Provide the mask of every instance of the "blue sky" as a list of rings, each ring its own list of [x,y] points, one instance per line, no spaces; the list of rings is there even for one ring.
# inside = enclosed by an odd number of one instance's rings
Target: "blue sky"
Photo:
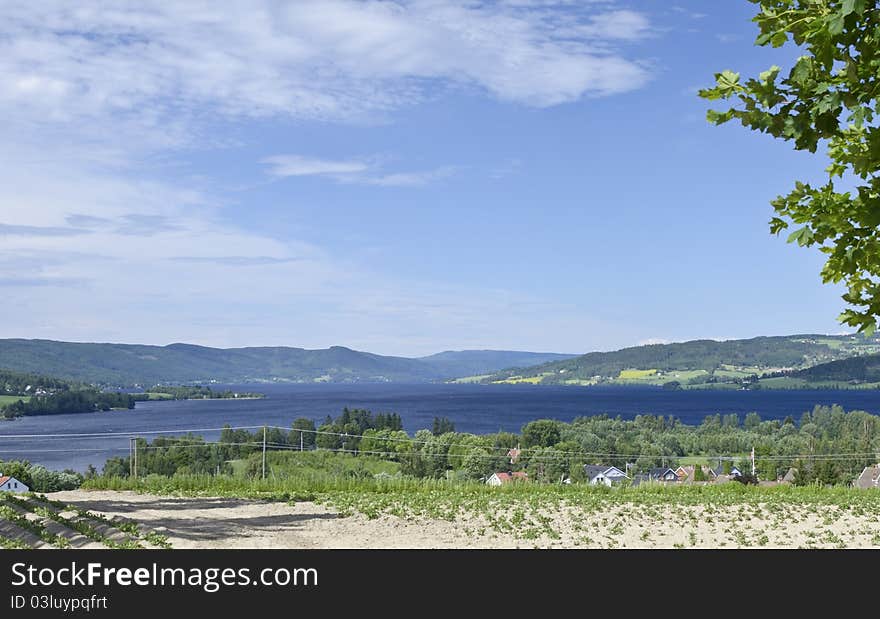
[[[122,3],[4,2],[0,10],[0,112],[6,120],[0,156],[0,292],[4,299],[0,336],[161,344],[182,341],[214,346],[283,345],[313,348],[340,345],[386,354],[419,355],[449,349],[484,348],[577,352],[614,349],[646,342],[844,330],[838,322],[841,289],[820,282],[821,255],[768,234],[769,199],[788,191],[794,179],[820,179],[826,161],[737,126],[711,127],[696,89],[712,84],[714,72],[729,68],[751,75],[777,64],[789,67],[797,50],[754,48],[753,5],[745,0],[719,2],[508,0],[499,2],[304,0],[295,2],[228,2],[221,14],[209,2],[141,3],[136,11]]]

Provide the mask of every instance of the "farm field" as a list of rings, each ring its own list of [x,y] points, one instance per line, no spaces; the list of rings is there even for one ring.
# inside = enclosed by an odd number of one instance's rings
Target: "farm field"
[[[0,497],[0,549],[24,549],[31,548],[80,549],[109,548],[113,549],[168,548],[165,536],[154,531],[146,532],[135,522],[119,514],[109,517],[92,512],[84,508],[48,498],[44,495],[33,494],[25,495],[2,493]]]
[[[173,548],[737,548],[880,548],[880,492],[839,488],[747,487],[734,483],[717,486],[697,486],[622,488],[514,485],[493,488],[478,484],[407,480],[271,480],[243,483],[232,478],[185,476],[173,478],[152,477],[135,482],[124,480],[96,480],[93,486],[126,488],[130,490],[77,490],[50,495],[64,503],[108,517],[124,514],[144,527],[164,534]]]
[[[32,398],[29,396],[7,395],[0,395],[0,407],[4,406],[4,405],[13,403],[20,400],[27,402]]]

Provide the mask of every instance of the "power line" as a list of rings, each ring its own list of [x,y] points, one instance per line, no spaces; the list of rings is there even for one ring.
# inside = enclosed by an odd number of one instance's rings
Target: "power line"
[[[165,430],[155,430],[140,432],[0,435],[0,439],[49,438],[55,439],[72,438],[89,438],[94,439],[120,437],[132,437],[136,435],[166,435],[176,441],[192,441],[195,447],[214,445],[259,445],[263,443],[206,442],[201,439],[173,436],[179,433],[188,434],[199,432],[233,430],[272,429],[293,433],[333,436],[349,439],[372,440],[378,442],[393,442],[414,445],[435,445],[447,448],[447,453],[441,454],[418,453],[423,457],[467,457],[498,458],[502,454],[449,454],[448,449],[455,447],[471,448],[475,450],[508,451],[509,447],[464,444],[454,442],[447,445],[438,444],[433,441],[408,438],[358,434],[320,430],[301,429],[270,425],[228,426],[220,428],[200,428]],[[519,449],[520,457],[530,460],[555,460],[563,458],[580,458],[587,457],[617,459],[660,458],[677,461],[691,456],[657,453],[639,454],[612,452],[567,451],[542,452],[543,448],[533,447]],[[878,451],[858,453],[771,455],[757,456],[758,461],[817,460],[858,460],[878,457]],[[63,449],[20,449],[0,447],[0,452],[30,452],[34,453],[123,450],[111,448]],[[742,454],[700,454],[696,457],[712,460],[734,461],[748,457]],[[371,451],[325,448],[324,451],[340,451],[344,453],[369,453],[400,457],[408,454],[392,451]],[[300,449],[287,445],[273,442],[267,444],[276,449]],[[185,446],[172,444],[167,445],[140,447],[150,449],[163,449]]]
[[[233,427],[229,426],[218,428],[171,429],[169,430],[152,430],[144,431],[134,430],[123,432],[91,433],[42,434],[0,434],[0,439],[43,438],[69,438],[92,437],[115,437],[117,436],[128,437],[135,435],[149,435],[183,433],[249,429],[259,429],[265,426],[261,425],[253,426],[237,426]],[[269,427],[278,428],[278,426],[267,426]]]

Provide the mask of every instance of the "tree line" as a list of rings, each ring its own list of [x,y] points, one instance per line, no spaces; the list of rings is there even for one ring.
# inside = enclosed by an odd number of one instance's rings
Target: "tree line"
[[[0,410],[0,417],[8,419],[26,415],[43,415],[105,411],[116,408],[133,409],[135,405],[136,399],[132,394],[113,392],[103,392],[93,389],[62,391],[43,396],[35,396],[26,401],[20,400],[4,405]]]
[[[676,468],[683,457],[703,457],[712,465],[728,471],[735,464],[743,471],[751,471],[750,451],[755,450],[758,479],[775,480],[794,467],[796,483],[848,484],[866,466],[880,459],[880,417],[861,411],[845,412],[839,407],[818,406],[798,419],[764,420],[757,413],[709,415],[698,425],[686,425],[673,416],[640,415],[631,420],[603,415],[578,418],[569,423],[546,419],[526,423],[519,433],[501,432],[479,435],[451,431],[435,432],[449,427],[450,421],[437,418],[432,429],[417,430],[412,436],[402,429],[399,414],[376,414],[360,409],[345,409],[339,418],[330,418],[316,428],[312,419],[298,418],[289,430],[266,428],[266,450],[309,450],[342,451],[397,462],[404,476],[478,480],[500,471],[526,471],[532,480],[550,482],[582,480],[584,464],[603,464],[636,473],[659,467]],[[138,439],[138,474],[210,473],[232,474],[232,463],[263,451],[263,429],[252,431],[226,427],[217,443],[208,443],[198,436],[158,438],[151,443]],[[125,477],[130,473],[128,457],[109,459],[103,473]],[[805,459],[805,455],[834,457]],[[839,454],[862,454],[838,459]]]

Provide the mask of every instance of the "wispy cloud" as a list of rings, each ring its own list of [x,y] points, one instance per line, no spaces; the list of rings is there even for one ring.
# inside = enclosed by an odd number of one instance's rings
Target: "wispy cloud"
[[[352,160],[348,161],[330,160],[307,157],[299,155],[277,155],[264,158],[261,162],[270,166],[270,174],[280,177],[299,176],[327,176],[335,178],[342,178],[370,170],[370,165],[364,161]]]
[[[574,101],[585,95],[607,95],[637,89],[647,81],[648,73],[618,45],[648,36],[651,26],[642,12],[609,9],[607,4],[587,4],[574,11],[569,3],[439,2],[432,0],[300,0],[290,3],[244,0],[224,2],[222,11],[202,2],[143,2],[134,7],[9,0],[0,5],[0,110],[36,124],[80,122],[114,117],[127,122],[157,144],[173,144],[191,131],[185,126],[208,109],[224,115],[255,117],[275,115],[306,119],[353,119],[384,112],[424,99],[432,88],[445,84],[472,87],[498,99],[539,107]]]
[[[16,225],[0,224],[0,236],[42,237],[56,237],[73,236],[87,233],[87,231],[73,228],[44,226]]]
[[[397,173],[393,173],[371,177],[366,177],[363,182],[374,185],[386,187],[408,187],[421,186],[437,180],[447,178],[455,174],[457,169],[453,166],[444,166],[431,170],[415,172]]]
[[[71,339],[197,341],[216,344],[275,343],[316,346],[342,342],[373,348],[397,334],[401,351],[412,344],[430,353],[439,333],[462,333],[465,342],[485,341],[487,316],[503,316],[492,323],[496,333],[523,333],[536,319],[524,296],[454,287],[439,294],[433,281],[420,290],[390,274],[376,274],[319,246],[228,216],[222,178],[194,179],[181,170],[192,153],[230,143],[225,129],[256,121],[386,122],[399,110],[452,91],[520,106],[545,107],[640,89],[650,77],[631,44],[650,35],[650,23],[638,12],[617,10],[612,2],[529,0],[471,1],[385,0],[231,0],[219,6],[202,0],[72,3],[60,0],[0,2],[0,113],[5,127],[0,147],[0,287],[28,288],[27,294],[8,295],[0,335]],[[388,158],[293,157],[264,161],[275,177],[311,177],[385,187],[416,187],[454,175],[458,167],[403,168]],[[57,287],[64,287],[64,315],[58,309]],[[583,327],[583,317],[571,314],[568,325]],[[508,347],[526,346],[523,342],[501,342]]]
[[[282,258],[278,258],[266,256],[177,256],[169,259],[174,262],[207,264],[215,264],[229,266],[260,266],[282,264],[296,261],[298,258],[292,257]]]
[[[686,16],[692,19],[697,20],[705,18],[708,16],[707,14],[702,12],[696,11],[680,6],[671,6],[671,10],[675,12]]]
[[[455,166],[443,166],[429,170],[405,172],[386,172],[381,158],[334,160],[322,159],[292,154],[267,157],[260,161],[269,166],[269,174],[278,178],[312,176],[325,177],[340,183],[372,185],[386,187],[409,187],[425,185],[433,181],[452,176],[456,171]]]
[[[725,44],[733,43],[743,39],[742,35],[736,34],[720,33],[716,35],[716,39],[720,42]]]

